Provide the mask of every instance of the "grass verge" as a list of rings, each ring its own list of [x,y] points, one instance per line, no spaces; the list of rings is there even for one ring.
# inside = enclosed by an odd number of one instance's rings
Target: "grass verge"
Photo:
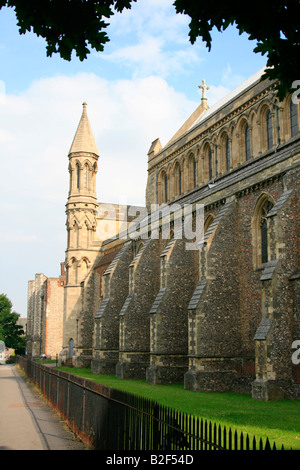
[[[207,393],[184,390],[183,384],[173,385],[152,385],[143,380],[129,380],[119,379],[112,375],[99,375],[92,373],[91,369],[83,369],[60,367],[59,369],[114,388],[149,398],[161,404],[185,413],[202,418],[227,427],[231,427],[235,430],[248,434],[250,438],[255,436],[264,440],[268,437],[272,446],[274,441],[278,450],[283,445],[285,449],[300,450],[300,401],[284,400],[273,402],[262,402],[254,400],[251,395],[230,393]]]

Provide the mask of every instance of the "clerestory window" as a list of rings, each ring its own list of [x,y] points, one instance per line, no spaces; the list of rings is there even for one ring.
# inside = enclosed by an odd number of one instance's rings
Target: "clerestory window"
[[[291,99],[289,107],[290,111],[290,127],[291,137],[293,137],[297,135],[298,133],[298,106],[299,105],[295,104]]]
[[[272,117],[271,112],[269,109],[266,115],[266,122],[267,140],[267,149],[271,149],[273,146],[273,134]]]
[[[246,124],[244,132],[245,146],[245,155],[246,161],[250,159],[251,157],[250,139],[250,132],[248,124]]]
[[[229,171],[230,169],[231,163],[230,148],[230,144],[228,136],[227,136],[225,144],[225,148],[226,162],[226,170]]]

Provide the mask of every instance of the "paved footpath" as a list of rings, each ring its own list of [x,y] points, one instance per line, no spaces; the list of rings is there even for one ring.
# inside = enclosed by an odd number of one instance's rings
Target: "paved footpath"
[[[73,434],[59,418],[54,411],[19,371],[17,367],[13,365],[0,365],[0,450],[86,450],[86,448],[80,441],[75,438]]]

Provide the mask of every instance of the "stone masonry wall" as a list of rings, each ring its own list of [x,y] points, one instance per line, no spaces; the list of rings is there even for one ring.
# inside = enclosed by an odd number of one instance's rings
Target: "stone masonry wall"
[[[163,383],[182,383],[184,374],[188,368],[188,312],[187,307],[197,282],[198,262],[198,251],[186,249],[186,239],[173,239],[160,256],[162,282],[160,290],[150,311],[150,328],[151,340],[150,349],[151,353],[150,360],[150,366],[147,370],[147,382],[156,384]]]
[[[199,300],[197,306],[190,306],[190,353],[189,370],[185,377],[185,388],[194,390],[213,391],[223,391],[232,389],[236,374],[236,364],[241,352],[241,336],[239,310],[240,310],[238,275],[237,269],[239,253],[237,247],[237,217],[236,202],[232,202],[211,235],[212,240],[208,239],[200,254],[200,279],[199,292]]]
[[[47,356],[51,356],[51,358],[55,358],[57,353],[58,355],[61,350],[63,345],[63,315],[64,293],[64,283],[62,280],[55,278],[48,278],[46,282],[46,292],[47,298],[45,332],[45,347],[44,351]]]
[[[160,286],[160,264],[159,255],[162,249],[162,240],[148,239],[145,243],[143,247],[129,267],[129,294],[125,301],[120,314],[120,347],[119,360],[116,369],[116,376],[122,378],[145,378],[146,369],[150,363],[150,310]]]
[[[92,369],[94,373],[115,373],[117,364],[119,357],[119,315],[128,294],[129,276],[128,268],[132,258],[132,244],[129,243],[120,250],[113,261],[104,273],[104,280],[103,299],[95,316],[94,333],[94,341],[93,352]]]

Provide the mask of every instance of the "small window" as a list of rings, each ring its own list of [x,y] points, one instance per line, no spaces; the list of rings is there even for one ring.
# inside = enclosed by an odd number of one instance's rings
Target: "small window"
[[[77,166],[77,189],[80,189],[80,167],[78,163]]]
[[[251,155],[250,150],[250,133],[248,124],[246,124],[244,132],[245,144],[245,153],[246,161],[250,159]]]
[[[168,198],[168,177],[166,173],[165,172],[164,179],[164,191],[165,201],[167,204]]]
[[[267,220],[266,216],[273,206],[272,202],[268,200],[267,199],[261,209],[261,219],[260,223],[261,237],[261,262],[264,263],[268,262],[268,229]]]
[[[231,163],[230,148],[230,144],[228,136],[226,139],[225,146],[226,162],[226,169],[227,171],[230,170]]]
[[[290,109],[290,121],[291,137],[293,137],[297,135],[298,133],[298,106],[299,105],[295,104],[291,99],[289,107]]]
[[[209,176],[209,180],[213,179],[212,178],[212,154],[211,149],[209,146],[208,153],[208,162]]]
[[[196,161],[197,160],[193,159],[193,186],[196,187],[197,183],[197,166]]]
[[[268,234],[267,221],[265,217],[261,222],[261,261],[262,263],[266,263],[268,260]]]
[[[88,188],[88,166],[89,165],[85,164],[84,169],[84,188]]]
[[[183,194],[182,193],[182,177],[181,168],[179,165],[178,174],[178,181],[179,195]]]
[[[267,138],[267,149],[271,149],[273,146],[273,133],[272,118],[270,110],[269,110],[266,115],[266,120]]]
[[[268,221],[267,216],[274,204],[269,195],[263,194],[259,199],[256,205],[252,225],[253,230],[252,235],[253,235],[254,259],[254,263],[257,269],[260,265],[269,261],[269,253],[268,230]]]

